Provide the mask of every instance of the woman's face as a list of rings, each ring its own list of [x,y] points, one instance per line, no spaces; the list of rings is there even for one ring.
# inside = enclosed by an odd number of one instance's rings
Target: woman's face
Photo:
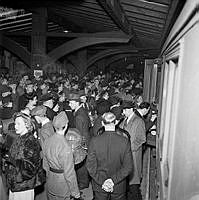
[[[21,135],[29,131],[27,129],[25,123],[22,117],[17,117],[15,120],[15,127],[16,133]]]

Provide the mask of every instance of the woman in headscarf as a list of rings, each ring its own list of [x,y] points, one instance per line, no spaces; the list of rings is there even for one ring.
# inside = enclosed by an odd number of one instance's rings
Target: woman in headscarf
[[[41,164],[40,149],[40,145],[38,141],[34,136],[34,127],[30,117],[23,113],[16,113],[14,117],[15,121],[15,128],[16,132],[19,136],[17,138],[13,143],[9,151],[6,168],[6,175],[9,191],[9,200],[34,200],[34,188],[36,187],[38,174]]]

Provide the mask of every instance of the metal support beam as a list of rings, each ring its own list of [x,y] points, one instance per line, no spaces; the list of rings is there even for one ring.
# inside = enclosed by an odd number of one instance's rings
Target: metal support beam
[[[28,51],[23,47],[19,44],[17,43],[13,40],[7,37],[2,34],[0,34],[0,46],[1,46],[8,50],[8,51],[12,53],[21,59],[21,61],[25,63],[29,68],[31,64],[31,55],[29,51]]]
[[[63,44],[55,49],[48,53],[48,57],[53,61],[55,61],[62,57],[63,56],[85,47],[87,47],[91,45],[111,43],[128,43],[130,38],[79,38],[72,40]]]
[[[31,67],[34,68],[43,66],[45,64],[46,52],[46,37],[47,19],[47,9],[45,8],[39,8],[34,10],[36,11],[32,13],[32,23],[31,42]]]
[[[56,32],[46,32],[46,37],[55,37],[70,38],[74,38],[89,37],[106,38],[127,38],[129,39],[130,37],[121,31],[113,31],[109,32],[105,32],[89,33],[74,33],[70,32],[66,33]],[[4,35],[11,36],[31,36],[31,33],[29,33],[21,31],[16,31],[18,32],[4,32]]]
[[[132,26],[131,26],[129,21],[121,5],[119,0],[98,0],[98,1],[101,5],[103,8],[107,13],[114,21],[120,29],[124,32],[129,35],[136,35],[134,31],[133,30]]]
[[[106,57],[119,54],[134,53],[138,53],[139,51],[135,49],[127,49],[129,48],[121,50],[113,49],[105,50],[100,52],[96,54],[88,60],[87,68],[88,68],[96,62],[101,59]]]

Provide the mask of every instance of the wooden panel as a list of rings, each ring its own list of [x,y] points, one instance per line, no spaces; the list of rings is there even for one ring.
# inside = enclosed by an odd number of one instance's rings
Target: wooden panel
[[[153,27],[158,29],[161,30],[164,26],[165,25],[154,22],[144,20],[131,17],[130,20],[132,24],[137,23],[144,26],[151,26],[153,29]]]
[[[126,4],[122,4],[124,7],[125,12],[132,12],[132,14],[135,13],[143,15],[147,17],[148,16],[149,16],[161,19],[165,19],[167,15],[166,14],[166,13],[159,12],[158,10],[151,10],[143,8],[139,8],[132,5]]]
[[[157,23],[164,24],[165,23],[165,19],[162,19],[150,16],[146,16],[142,14],[134,13],[126,11],[126,13],[129,18],[142,19],[143,21],[147,20],[145,21],[151,21]]]
[[[130,0],[121,0],[121,2],[127,4],[142,8],[153,10],[157,11],[158,10],[160,12],[167,13],[169,9],[169,7],[167,6],[155,5],[148,3],[144,1],[138,0],[132,0],[134,1]]]

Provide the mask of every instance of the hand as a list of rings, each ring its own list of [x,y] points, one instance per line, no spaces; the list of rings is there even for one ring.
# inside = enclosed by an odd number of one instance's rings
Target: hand
[[[107,192],[113,192],[113,188],[114,184],[112,180],[113,179],[109,179],[105,180],[102,186],[102,189]]]
[[[109,193],[113,192],[113,187],[109,187],[105,185],[102,185],[102,189],[106,192],[110,192]]]
[[[81,200],[82,199],[80,193],[79,193],[75,195],[73,195],[72,194],[71,199],[76,200]]]

